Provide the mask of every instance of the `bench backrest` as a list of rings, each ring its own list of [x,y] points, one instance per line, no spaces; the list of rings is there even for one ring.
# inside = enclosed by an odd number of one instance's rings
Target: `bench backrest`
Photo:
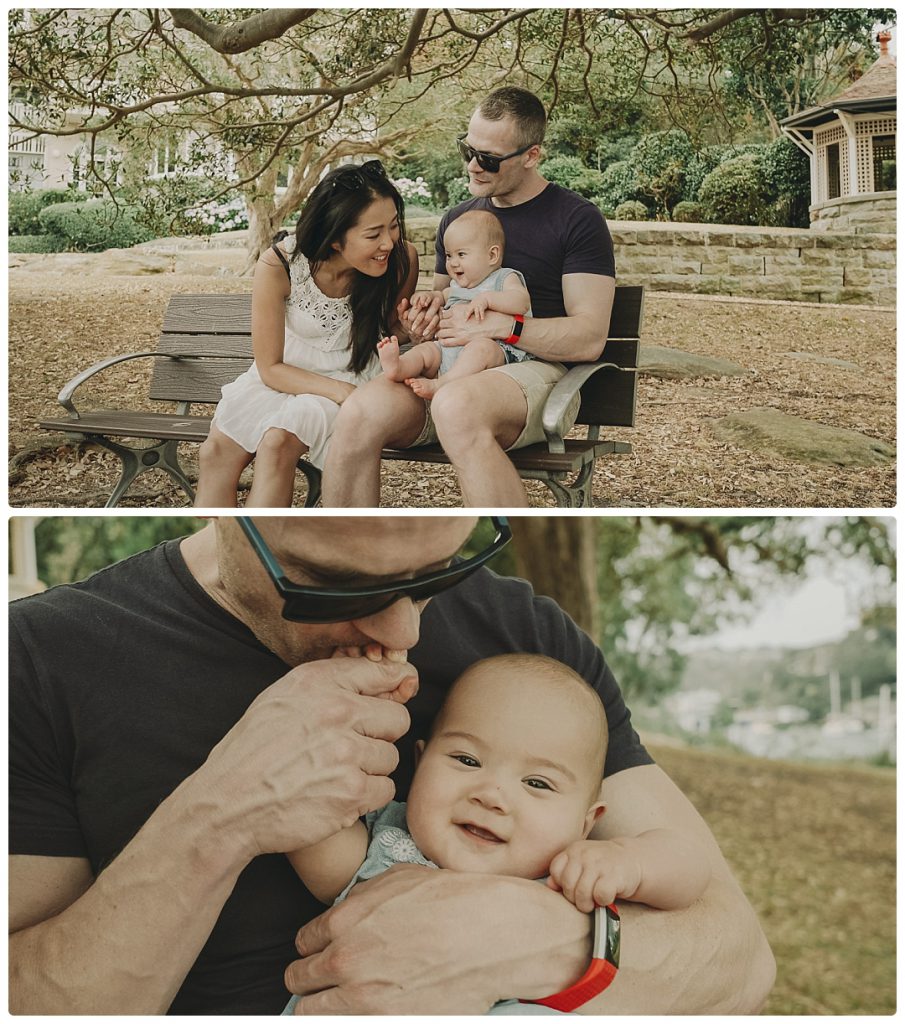
[[[216,295],[172,295],[165,316],[157,350],[168,355],[197,356],[202,355],[206,358],[164,359],[155,360],[149,394],[154,400],[218,403],[222,386],[234,380],[250,366],[252,360],[251,323],[251,294],[244,293]]]
[[[156,400],[209,403],[219,402],[221,386],[235,380],[252,362],[251,327],[251,294],[173,295],[167,308],[157,351],[187,359],[155,359],[149,395]],[[583,385],[578,423],[631,427],[634,423],[637,374],[603,369]],[[625,367],[637,367],[644,289],[639,286],[619,286],[616,291],[603,360]]]
[[[613,426],[634,426],[638,373],[615,370],[601,370],[594,374],[582,387],[580,407],[576,423]],[[636,368],[638,364],[641,325],[643,313],[644,288],[640,286],[617,286],[606,343],[601,360],[621,367]]]

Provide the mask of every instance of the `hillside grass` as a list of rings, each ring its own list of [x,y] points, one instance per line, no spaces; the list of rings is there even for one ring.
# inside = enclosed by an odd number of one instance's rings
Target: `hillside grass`
[[[814,765],[764,760],[739,754],[704,752],[650,744],[651,754],[693,802],[712,829],[737,877],[756,910],[777,961],[777,982],[763,1012],[773,1015],[800,1014],[894,1014],[896,1009],[896,790],[894,770],[850,765]]]

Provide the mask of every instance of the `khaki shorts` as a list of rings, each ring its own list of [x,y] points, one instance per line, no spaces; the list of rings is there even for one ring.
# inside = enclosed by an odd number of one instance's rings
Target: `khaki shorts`
[[[542,424],[543,408],[554,386],[567,370],[561,363],[533,359],[490,369],[482,372],[504,374],[516,380],[524,395],[527,405],[527,419],[524,429],[508,451],[546,440]],[[438,440],[436,431],[430,412],[430,403],[425,401],[426,416],[424,427],[411,447],[433,443]],[[573,425],[580,403],[580,395],[576,395],[569,413],[568,422]]]

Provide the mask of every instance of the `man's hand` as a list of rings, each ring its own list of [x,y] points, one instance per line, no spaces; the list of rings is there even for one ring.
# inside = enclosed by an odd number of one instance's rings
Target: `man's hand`
[[[202,767],[184,783],[211,820],[211,825],[227,842],[239,844],[248,859],[259,854],[291,851],[322,840],[356,821],[362,814],[380,807],[394,797],[394,785],[388,777],[399,761],[394,742],[408,730],[411,718],[402,703],[417,689],[417,671],[408,663],[359,657],[313,662],[298,666],[259,695],[239,721],[215,747]]]
[[[440,312],[440,326],[436,336],[442,347],[455,347],[462,346],[479,337],[487,337],[498,340],[504,340],[510,336],[513,320],[511,316],[493,311],[487,311],[482,320],[468,319],[468,304],[460,303]]]
[[[378,877],[357,885],[346,900],[302,927],[295,944],[303,959],[291,963],[284,976],[288,990],[302,997],[295,1011],[300,1014],[483,1014],[498,1000],[511,997],[540,998],[575,982],[586,967],[590,953],[590,919],[557,895],[535,882],[500,876],[461,873],[401,864]]]
[[[623,847],[614,842],[602,840],[584,840],[571,843],[551,861],[547,883],[550,888],[560,892],[582,912],[589,913],[597,906],[606,906],[618,898],[631,899],[639,887],[642,879],[640,863]]]
[[[419,343],[433,339],[439,323],[439,315],[444,303],[443,293],[439,291],[415,293],[410,302],[405,299],[401,300],[397,308],[399,319],[404,326],[412,342]]]

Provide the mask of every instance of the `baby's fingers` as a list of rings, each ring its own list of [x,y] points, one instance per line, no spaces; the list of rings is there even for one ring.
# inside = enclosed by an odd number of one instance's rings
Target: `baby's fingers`
[[[550,886],[561,891],[561,882],[562,874],[568,862],[568,856],[563,850],[552,859],[548,871],[548,885],[551,881],[555,885]]]
[[[578,910],[584,913],[589,913],[595,909],[595,887],[599,881],[598,873],[590,869],[586,868],[579,877],[574,887],[572,901]]]

